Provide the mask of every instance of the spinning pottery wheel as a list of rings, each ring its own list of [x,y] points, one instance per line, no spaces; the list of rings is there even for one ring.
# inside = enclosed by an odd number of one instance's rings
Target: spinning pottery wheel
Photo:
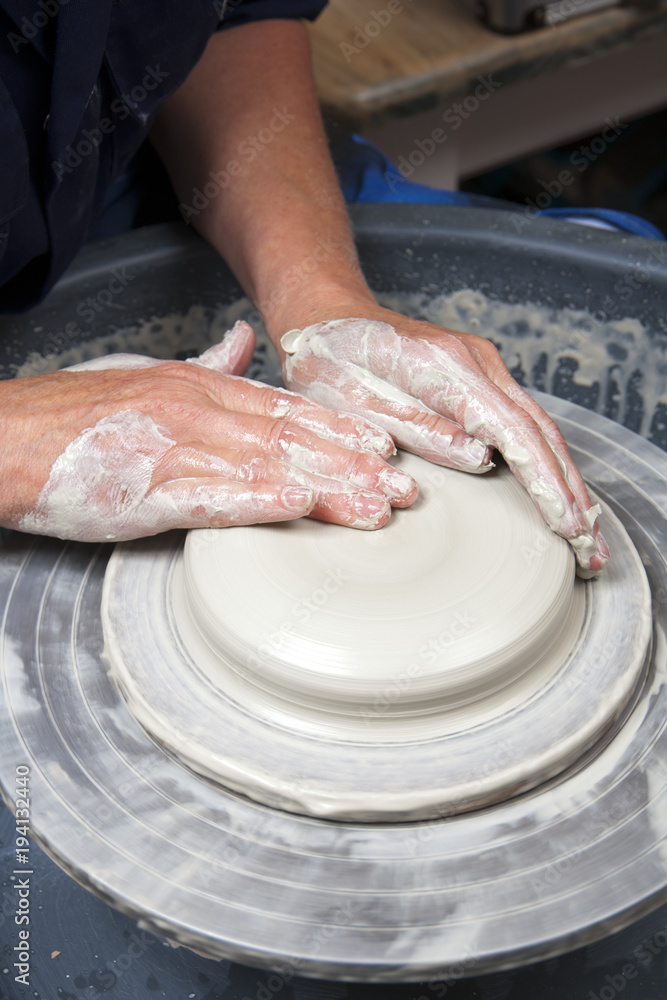
[[[294,628],[285,630],[283,617],[263,625],[256,605],[262,640],[252,654],[252,614],[240,614],[260,593],[243,594],[234,560],[248,560],[248,549],[233,550],[246,529],[210,534],[211,542],[173,535],[120,547],[108,562],[111,549],[15,537],[5,550],[0,587],[4,681],[0,778],[8,788],[18,762],[30,765],[35,837],[76,879],[148,927],[209,954],[313,976],[385,981],[427,978],[455,962],[482,972],[561,952],[619,928],[667,899],[667,702],[664,630],[667,456],[612,422],[558,399],[541,399],[560,424],[584,476],[611,512],[603,521],[614,559],[606,576],[573,586],[571,553],[537,524],[524,550],[522,660],[478,658],[462,625],[465,660],[450,669],[453,625],[463,606],[422,607],[424,633],[440,667],[414,651],[406,622],[389,629],[402,604],[371,608],[388,639],[375,660],[362,657],[341,694],[317,629],[323,615],[347,625],[337,636],[358,639],[367,616],[354,615],[356,577],[342,537],[354,536],[388,577],[384,533],[398,543],[411,511],[396,512],[389,529],[370,535],[308,524],[250,531],[271,538],[277,564],[287,537],[312,564],[319,590],[339,567],[341,586],[307,616],[293,612],[316,592],[289,593]],[[444,486],[426,484],[424,506],[414,513],[429,524],[426,560],[407,564],[416,577],[439,565],[450,536],[442,527]],[[224,556],[230,566],[226,628],[212,635],[207,591],[186,581]],[[548,607],[557,609],[558,626],[531,599],[544,559],[550,563]],[[478,489],[515,489],[501,471]],[[402,697],[377,698],[407,671]],[[103,661],[102,608],[115,681]],[[304,672],[299,685],[284,682],[283,665]],[[509,550],[488,563],[500,573],[510,558]],[[317,642],[323,652],[316,671],[307,669]],[[492,624],[500,647],[505,611]],[[276,590],[270,573],[255,586]],[[653,594],[652,619],[642,562]],[[385,600],[391,589],[385,578],[378,587]]]
[[[619,521],[607,512],[614,565],[594,586],[575,580],[571,547],[548,531],[528,496],[506,467],[479,478],[438,468],[404,453],[399,464],[420,482],[421,498],[409,512],[396,511],[385,531],[357,532],[304,519],[291,524],[190,533],[184,545],[181,537],[118,545],[107,570],[102,609],[107,656],[131,712],[155,739],[198,772],[272,807],[333,819],[380,821],[433,818],[505,799],[565,769],[606,732],[623,711],[645,665],[650,643],[650,594],[641,562]],[[613,648],[602,685],[597,668],[606,648]]]

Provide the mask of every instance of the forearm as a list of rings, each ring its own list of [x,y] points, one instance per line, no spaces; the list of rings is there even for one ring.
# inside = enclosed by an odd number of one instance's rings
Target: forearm
[[[329,155],[312,78],[309,44],[306,31],[299,22],[276,20],[241,26],[216,35],[185,83],[161,110],[152,138],[166,165],[180,201],[194,226],[223,256],[262,315],[274,342],[285,330],[327,318],[328,303],[339,316],[341,300],[360,301],[371,298],[357,262],[346,211]]]
[[[235,28],[214,39],[182,88],[165,104],[154,137],[183,205],[192,205],[195,187],[203,193],[191,221],[223,255],[262,314],[275,345],[289,328],[300,328],[283,367],[287,385],[342,411],[362,414],[391,434],[398,445],[446,466],[479,473],[490,467],[491,448],[499,448],[553,529],[572,541],[583,573],[597,572],[610,556],[596,522],[597,510],[557,428],[540,407],[513,381],[492,344],[472,335],[460,334],[395,314],[375,303],[358,267],[344,206],[329,157],[313,86],[307,37],[299,23],[272,21]],[[221,176],[220,191],[206,185],[217,172]]]

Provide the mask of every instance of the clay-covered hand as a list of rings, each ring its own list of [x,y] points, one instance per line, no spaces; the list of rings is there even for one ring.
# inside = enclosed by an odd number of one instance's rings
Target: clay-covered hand
[[[284,375],[287,386],[337,410],[366,417],[389,432],[398,446],[438,464],[477,474],[492,468],[492,449],[497,449],[533,499],[546,523],[574,547],[580,576],[592,576],[606,565],[610,554],[596,522],[601,508],[593,503],[557,426],[537,403],[511,377],[494,345],[478,336],[458,333],[394,314],[379,307],[372,313],[379,318],[346,318],[317,323],[285,334],[280,344],[285,352]]]
[[[332,522],[368,529],[381,526],[390,515],[390,505],[406,506],[418,495],[415,481],[383,460],[395,450],[390,435],[363,419],[335,412],[295,394],[239,377],[252,356],[255,335],[247,323],[238,323],[222,342],[190,362],[162,361],[135,355],[114,355],[51,374],[0,382],[0,525],[26,531],[85,541],[121,540],[150,535],[172,528],[213,527],[292,519],[308,514]]]

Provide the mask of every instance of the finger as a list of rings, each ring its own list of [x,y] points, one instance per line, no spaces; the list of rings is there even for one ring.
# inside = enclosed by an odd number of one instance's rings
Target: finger
[[[541,407],[517,382],[510,377],[500,384],[505,392],[533,418],[540,428],[545,439],[551,448],[580,509],[591,529],[592,536],[599,540],[600,547],[604,547],[608,558],[608,550],[597,523],[599,512],[599,505],[594,502],[579,470],[571,456],[569,449],[558,426]]]
[[[309,517],[326,522],[363,530],[374,530],[383,526],[390,519],[391,509],[389,501],[376,493],[360,491],[334,480],[328,481],[322,477],[314,477],[307,474],[299,474],[298,470],[292,470],[292,475],[297,479],[314,487],[316,499]]]
[[[513,473],[528,491],[546,523],[573,546],[581,577],[591,575],[603,568],[609,560],[609,551],[596,523],[599,508],[591,508],[580,475],[573,484],[578,489],[582,507],[564,472],[563,459],[546,438],[540,425],[524,407],[518,404],[480,369],[463,344],[456,346],[448,344],[446,373],[437,373],[437,359],[443,348],[424,342],[414,344],[420,357],[419,365],[411,358],[412,371],[436,368],[436,375],[422,390],[422,399],[435,410],[447,414],[484,442],[497,448],[503,455]]]
[[[410,395],[416,396],[431,409],[457,423],[470,435],[500,451],[515,475],[529,491],[545,520],[553,530],[567,538],[573,537],[588,529],[553,452],[543,437],[540,428],[528,413],[515,403],[488,377],[463,343],[454,335],[443,334],[442,346],[425,340],[401,337],[387,324],[373,323],[364,346],[355,349],[354,354],[372,364],[373,373]]]
[[[405,506],[413,502],[418,492],[418,486],[410,475],[389,465],[375,454],[343,446],[307,430],[288,420],[267,418],[253,414],[234,414],[212,405],[198,414],[197,431],[201,436],[203,449],[217,454],[221,449],[263,452],[300,470],[340,481],[365,491],[381,493],[397,506]]]
[[[557,425],[549,416],[511,376],[495,346],[476,337],[461,335],[462,340],[482,368],[507,396],[535,421],[547,445],[551,448],[562,475],[574,498],[574,509],[582,514],[586,527],[569,540],[576,552],[579,576],[590,577],[603,568],[609,562],[609,551],[596,519],[602,513],[599,504],[593,502],[582,477],[570,454],[568,447]]]
[[[288,418],[291,422],[346,448],[353,448],[374,453],[384,458],[394,454],[396,449],[389,434],[368,420],[349,414],[336,412],[295,392],[266,385],[253,380],[229,377],[223,381],[207,386],[213,398],[229,409],[273,418]]]
[[[481,473],[493,468],[491,449],[466,433],[459,425],[436,413],[414,397],[386,383],[365,369],[318,359],[316,366],[309,359],[295,366],[290,379],[297,389],[307,390],[318,402],[333,408],[366,415],[391,435],[398,446],[437,464],[472,473]]]
[[[318,324],[301,331],[291,331],[283,337],[282,344],[287,354],[286,363],[291,380],[310,358],[315,369],[329,361],[338,367],[338,378],[346,376],[352,365],[358,378],[365,378],[368,371],[377,390],[393,397],[397,389],[405,397],[417,401],[456,424],[470,436],[482,440],[484,444],[499,448],[501,442],[502,419],[507,416],[502,407],[514,405],[485,374],[468,350],[456,336],[443,331],[442,337],[446,348],[423,339],[400,336],[390,324],[378,321],[347,319]],[[512,423],[516,421],[520,408],[514,407]],[[548,460],[556,469],[555,460],[550,453]]]
[[[205,454],[190,446],[171,449],[154,468],[153,483],[202,479],[206,477],[220,477],[239,484],[249,484],[256,488],[277,483],[291,484],[307,488],[314,498],[310,511],[312,517],[332,523],[369,530],[381,527],[390,517],[390,504],[386,497],[376,492],[360,490],[349,484],[309,472],[255,450],[242,451],[226,450],[218,454]]]
[[[555,456],[543,437],[539,427],[528,413],[514,403],[491,381],[480,375],[473,393],[459,385],[455,391],[450,382],[433,385],[423,392],[427,402],[439,412],[448,413],[452,419],[459,419],[467,431],[475,433],[479,440],[498,449],[514,474],[530,493],[547,523],[554,530],[566,537],[574,536],[585,527],[581,513],[575,506],[575,499],[562,473]]]
[[[226,333],[222,341],[210,348],[198,357],[187,359],[189,363],[206,367],[224,374],[241,375],[245,372],[251,361],[255,348],[256,340],[254,330],[247,322],[240,320],[234,324],[232,329]]]
[[[255,335],[251,326],[243,321],[237,321],[233,328],[228,332],[220,343],[210,348],[197,358],[187,359],[188,363],[197,364],[227,374],[241,375],[251,361],[255,345]],[[124,353],[117,353],[89,360],[66,368],[67,371],[88,371],[116,369],[133,369],[151,367],[164,363],[164,359],[158,359],[136,354]]]
[[[538,426],[545,440],[553,452],[559,467],[582,511],[588,510],[592,505],[589,493],[582,477],[570,454],[569,449],[558,426],[546,412],[510,374],[495,346],[486,341],[480,342],[479,338],[462,335],[462,340],[487,376],[516,404],[529,414]]]
[[[314,502],[313,492],[306,487],[278,484],[242,484],[223,479],[176,479],[161,484],[150,491],[125,528],[119,528],[116,540],[135,538],[176,528],[224,527],[290,520],[309,514]]]

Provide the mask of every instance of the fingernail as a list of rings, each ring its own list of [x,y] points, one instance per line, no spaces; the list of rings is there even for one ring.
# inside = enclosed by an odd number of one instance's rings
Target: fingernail
[[[283,489],[281,495],[282,502],[286,508],[295,511],[306,510],[312,505],[314,493],[312,489],[305,487],[298,487],[290,486]]]
[[[390,435],[378,428],[376,429],[369,429],[363,432],[359,440],[359,445],[363,450],[370,451],[384,458],[396,454],[396,448],[393,440]]]
[[[395,468],[390,468],[385,470],[380,474],[379,479],[383,492],[388,496],[394,499],[405,499],[408,495],[414,491],[417,485],[413,477]]]
[[[597,575],[607,564],[609,560],[609,552],[606,542],[601,534],[594,535],[589,533],[585,533],[569,540],[574,550],[577,563],[577,575],[583,579],[589,579]]]
[[[494,463],[491,460],[493,452],[492,448],[475,439],[467,441],[464,445],[450,449],[450,458],[468,471],[484,472],[494,467]]]
[[[597,518],[601,512],[600,506],[596,505],[585,513],[585,517],[592,522],[593,529],[590,536],[595,545],[595,549],[587,562],[577,565],[577,575],[585,579],[598,575],[608,564],[610,560],[610,551],[606,541],[597,524]],[[580,554],[575,550],[578,559]]]
[[[380,497],[369,494],[358,494],[355,498],[353,507],[361,522],[369,526],[374,527],[390,512],[390,506],[388,501]]]

